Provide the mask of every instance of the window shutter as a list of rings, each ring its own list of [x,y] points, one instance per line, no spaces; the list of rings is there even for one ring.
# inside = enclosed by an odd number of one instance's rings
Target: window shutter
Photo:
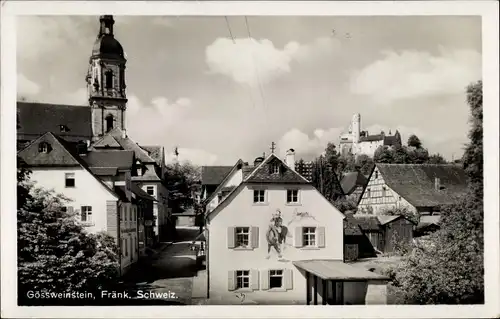
[[[229,271],[228,274],[228,290],[231,291],[235,290],[236,286],[236,272],[234,271]]]
[[[320,248],[324,248],[325,246],[325,227],[318,227],[318,247]]]
[[[269,290],[269,279],[270,275],[269,270],[265,270],[261,271],[261,289],[264,290]]]
[[[293,289],[293,273],[292,269],[285,269],[284,276],[284,286],[286,290],[290,290]]]
[[[235,248],[235,228],[233,227],[228,227],[227,232],[227,240],[228,248]]]
[[[303,245],[303,238],[302,227],[296,227],[295,230],[295,236],[294,241],[295,247],[302,247]]]
[[[250,272],[250,276],[251,286],[250,286],[252,290],[258,290],[259,288],[259,271],[254,269],[253,268]]]
[[[254,248],[258,248],[259,246],[259,228],[254,226],[252,226],[251,229],[251,247]]]
[[[67,208],[67,212],[70,214],[73,214],[74,212],[74,210],[72,206],[68,206]]]

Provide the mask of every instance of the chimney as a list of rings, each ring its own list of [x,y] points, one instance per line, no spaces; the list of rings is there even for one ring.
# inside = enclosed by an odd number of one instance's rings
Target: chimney
[[[254,161],[254,165],[255,167],[261,164],[264,160],[264,158],[262,157],[257,157]]]
[[[434,182],[435,190],[438,191],[441,189],[440,180],[440,178],[436,177],[435,176]]]
[[[286,153],[286,162],[287,166],[289,166],[294,172],[295,170],[295,153],[294,149],[288,149]]]
[[[126,130],[122,130],[122,138],[125,138],[123,139],[127,138],[127,134]]]

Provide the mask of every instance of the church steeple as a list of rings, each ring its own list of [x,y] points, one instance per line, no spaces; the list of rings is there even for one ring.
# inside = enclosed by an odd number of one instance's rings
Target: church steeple
[[[100,37],[104,34],[108,34],[112,36],[113,36],[113,30],[114,20],[112,15],[102,15],[104,16],[100,16],[100,31],[98,37]]]
[[[113,128],[119,128],[125,131],[125,118],[127,98],[126,99],[125,68],[126,62],[123,49],[120,43],[115,39],[113,30],[114,22],[113,16],[109,15],[100,16],[99,32],[93,47],[91,56],[89,60],[89,69],[86,77],[90,107],[92,108],[92,119],[93,141],[98,139]]]

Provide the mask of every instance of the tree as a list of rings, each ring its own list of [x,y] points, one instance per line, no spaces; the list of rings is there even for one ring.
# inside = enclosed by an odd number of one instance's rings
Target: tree
[[[118,277],[119,267],[117,249],[113,238],[105,234],[89,234],[77,222],[73,215],[63,210],[63,204],[67,199],[60,195],[55,195],[50,191],[35,187],[29,180],[29,172],[18,159],[18,192],[18,208],[17,213],[18,241],[18,297],[20,304],[28,304],[34,301],[27,298],[27,291],[48,292],[90,292],[98,295],[98,291],[114,285]]]
[[[408,139],[407,144],[409,147],[413,147],[417,149],[421,148],[422,146],[422,144],[420,140],[416,135],[412,134]]]
[[[355,212],[357,207],[357,204],[355,200],[353,199],[348,199],[344,197],[343,197],[336,199],[333,203],[333,204],[340,212],[344,213],[348,211],[352,211]]]
[[[336,174],[331,164],[327,163],[323,156],[319,156],[313,163],[312,178],[312,183],[321,194],[328,200],[333,203],[336,199],[343,196],[343,192],[341,188],[340,183]]]
[[[467,89],[467,99],[471,112],[471,128],[469,132],[469,141],[463,159],[464,167],[469,178],[468,189],[467,193],[450,205],[443,206],[441,214],[440,229],[436,232],[431,234],[426,242],[417,245],[412,250],[403,260],[396,272],[396,284],[404,294],[403,298],[405,303],[429,304],[471,304],[484,302],[484,244],[483,221],[484,210],[483,203],[483,165],[482,122],[482,81],[470,85]]]
[[[349,153],[342,155],[338,157],[338,161],[337,159],[338,164],[336,172],[339,179],[341,180],[343,177],[345,173],[354,171],[356,168],[356,162],[353,154]]]
[[[336,147],[334,143],[329,142],[326,147],[325,152],[324,161],[329,165],[330,165],[333,170],[337,172],[339,161],[340,154],[337,152]]]
[[[439,154],[434,154],[429,156],[428,163],[431,164],[445,164],[448,162],[442,157],[443,156],[438,153]]]
[[[394,161],[394,156],[392,150],[390,149],[386,146],[379,146],[376,150],[374,154],[374,162],[377,163],[393,163]]]
[[[374,161],[372,158],[365,154],[360,154],[356,159],[356,166],[363,175],[368,175],[370,174],[372,170],[374,165]]]
[[[199,187],[199,182],[201,178],[200,168],[188,162],[181,163],[183,164],[177,163],[166,166],[166,171],[164,176],[166,188],[169,190],[169,207],[171,207],[173,213],[179,213],[188,207],[192,207],[194,205],[193,194]]]

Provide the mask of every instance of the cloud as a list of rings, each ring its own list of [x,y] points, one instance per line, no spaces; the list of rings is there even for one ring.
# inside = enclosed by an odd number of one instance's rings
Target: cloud
[[[266,84],[283,75],[291,72],[291,62],[295,60],[300,62],[304,62],[310,60],[316,60],[320,55],[333,52],[339,48],[339,42],[335,39],[323,37],[317,39],[311,43],[302,45],[296,42],[290,42],[285,45],[283,49],[276,48],[271,40],[265,39],[257,40],[253,38],[238,38],[233,41],[226,38],[219,38],[206,48],[205,54],[206,62],[211,73],[224,75],[229,77],[239,84],[247,84],[254,87],[259,83]]]
[[[332,128],[325,130],[321,129],[317,129],[313,132],[313,136],[311,137],[305,133],[296,128],[294,128],[286,132],[280,139],[277,144],[279,148],[280,155],[283,157],[287,149],[293,148],[296,152],[297,155],[304,157],[317,156],[323,152],[329,142],[334,142],[336,146],[343,128]]]
[[[379,104],[389,104],[395,101],[420,97],[428,97],[452,94],[462,94],[468,84],[481,78],[481,54],[472,50],[447,50],[441,47],[438,54],[433,56],[430,52],[416,51],[403,51],[399,52],[389,51],[383,52],[384,57],[372,63],[360,70],[353,72],[350,83],[351,91],[356,94],[367,95]]]
[[[37,95],[40,91],[40,86],[36,83],[32,81],[27,78],[22,74],[17,74],[17,94],[18,98],[28,98],[34,95]]]
[[[216,155],[201,149],[185,148],[178,148],[179,155],[177,160],[182,163],[183,162],[188,161],[197,166],[214,165],[218,158]],[[166,158],[167,163],[173,163],[177,158],[172,150],[171,152],[167,151]]]

